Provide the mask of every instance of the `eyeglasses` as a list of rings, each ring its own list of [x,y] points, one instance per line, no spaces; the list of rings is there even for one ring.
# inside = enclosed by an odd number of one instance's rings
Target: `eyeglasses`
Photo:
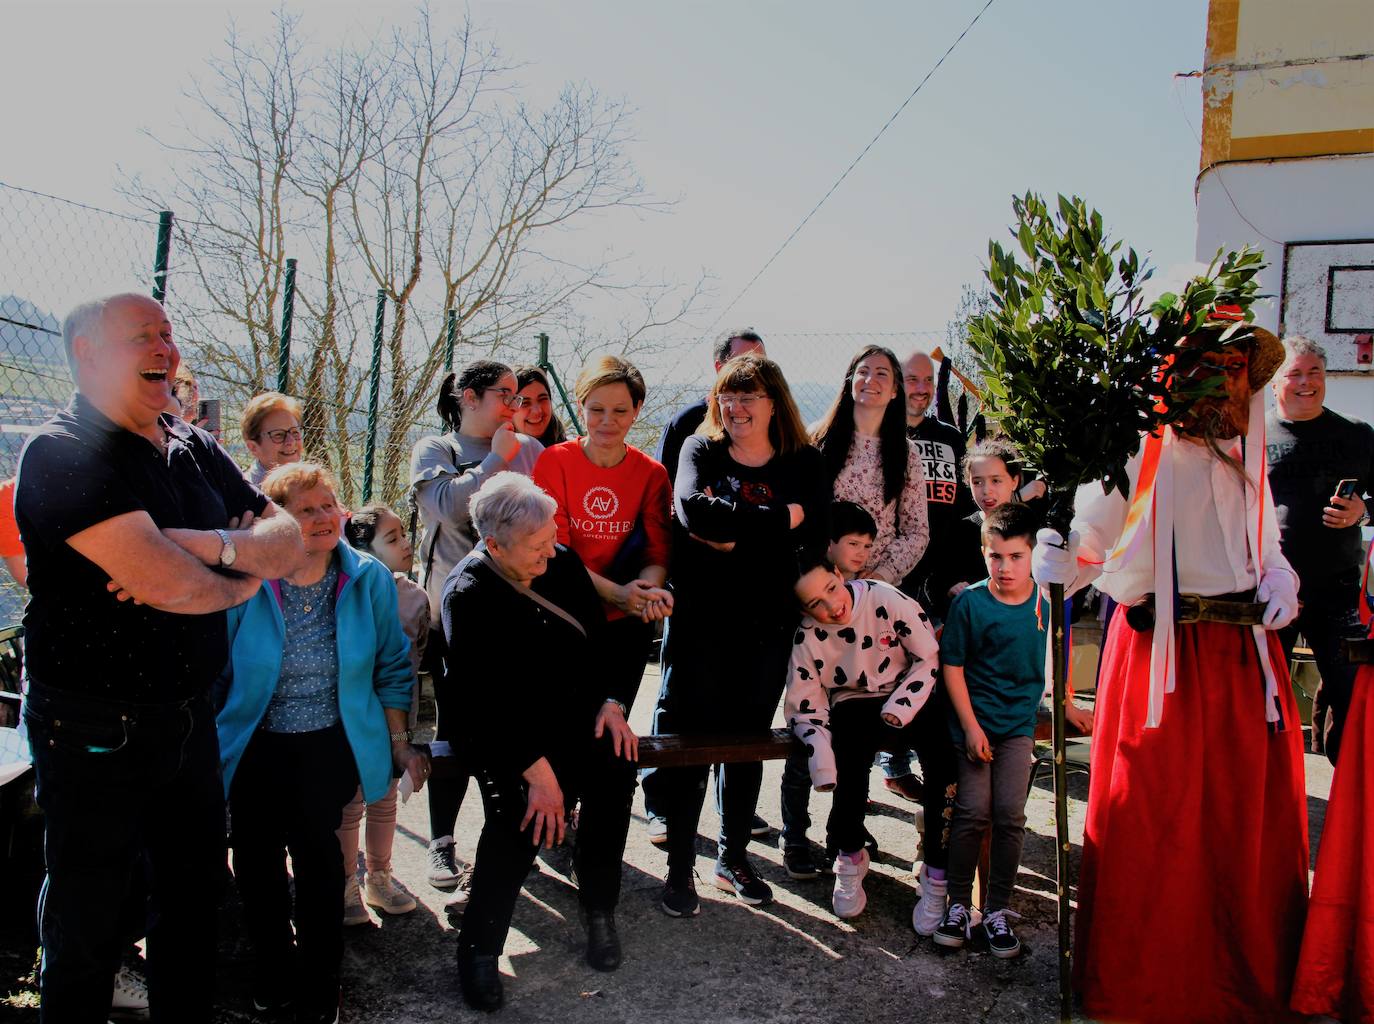
[[[300,442],[303,438],[303,434],[300,428],[291,428],[289,429],[278,429],[265,431],[265,436],[275,444],[279,445],[285,443],[289,437],[293,441]]]
[[[535,405],[547,405],[551,404],[551,400],[548,395],[528,396],[515,395],[506,402],[513,409],[520,409]]]
[[[493,394],[497,395],[504,406],[515,408],[520,408],[523,401],[515,392],[508,388],[490,388],[483,394]]]
[[[758,402],[767,400],[769,396],[761,393],[754,393],[741,395],[723,393],[716,395],[715,399],[720,408],[735,407],[747,412],[753,409]]]

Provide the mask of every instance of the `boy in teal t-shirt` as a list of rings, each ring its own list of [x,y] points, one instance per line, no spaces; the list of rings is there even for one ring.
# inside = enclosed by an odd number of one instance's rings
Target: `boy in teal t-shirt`
[[[933,938],[941,946],[959,948],[972,936],[971,886],[985,832],[992,835],[987,899],[981,925],[990,953],[1005,958],[1018,956],[1021,947],[1008,919],[1017,916],[1009,907],[1024,838],[1025,812],[1037,711],[1044,691],[1047,627],[1041,627],[1036,612],[1037,588],[1029,572],[1037,518],[1024,504],[1006,503],[987,513],[981,528],[982,551],[990,578],[966,588],[952,601],[941,638],[941,659],[946,690],[955,715],[950,727],[955,743],[966,756],[959,758],[958,788],[949,846],[948,881],[949,907]]]

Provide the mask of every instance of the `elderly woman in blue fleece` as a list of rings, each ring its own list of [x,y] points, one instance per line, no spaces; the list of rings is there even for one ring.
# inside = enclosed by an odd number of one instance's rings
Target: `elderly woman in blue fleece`
[[[341,514],[332,477],[319,465],[295,462],[273,470],[261,488],[300,523],[307,553],[306,566],[290,578],[267,581],[251,600],[227,613],[231,650],[227,696],[217,720],[224,780],[230,808],[234,869],[255,959],[254,1005],[260,1011],[294,1010],[296,1022],[333,1022],[339,1019],[343,897],[338,829],[342,810],[360,785],[368,803],[385,796],[394,772],[409,771],[418,790],[428,773],[428,759],[411,745],[407,724],[413,677],[390,570],[376,559],[349,546],[340,536]],[[294,930],[285,859],[290,852],[295,880]]]

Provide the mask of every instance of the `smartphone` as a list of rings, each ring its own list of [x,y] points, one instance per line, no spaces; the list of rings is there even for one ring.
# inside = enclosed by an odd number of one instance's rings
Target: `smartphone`
[[[221,430],[221,399],[203,399],[198,402],[196,417],[197,423],[217,438]]]
[[[1342,499],[1349,499],[1355,495],[1358,481],[1352,478],[1346,478],[1339,481],[1335,491],[1335,496]]]

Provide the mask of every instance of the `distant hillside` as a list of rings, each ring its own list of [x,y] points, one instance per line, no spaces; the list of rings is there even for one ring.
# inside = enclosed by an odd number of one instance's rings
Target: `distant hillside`
[[[52,314],[17,296],[4,294],[0,299],[0,355],[8,357],[8,361],[27,361],[35,364],[62,363],[64,359],[60,321]]]

